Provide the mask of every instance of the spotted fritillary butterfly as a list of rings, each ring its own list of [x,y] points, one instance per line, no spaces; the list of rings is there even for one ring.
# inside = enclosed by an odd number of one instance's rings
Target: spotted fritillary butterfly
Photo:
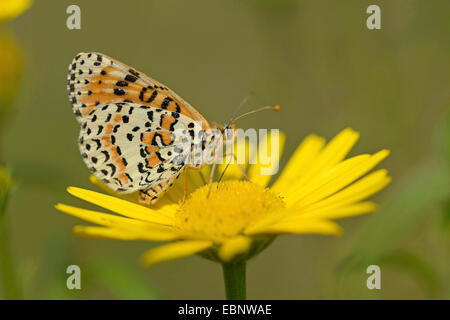
[[[203,116],[188,103],[166,86],[126,65],[105,55],[97,53],[79,53],[69,66],[68,79],[68,93],[75,115],[81,126],[79,138],[79,148],[84,161],[91,172],[104,182],[110,188],[118,192],[125,193],[140,192],[139,199],[146,204],[155,203],[158,199],[173,183],[183,170],[189,167],[198,168],[215,160],[201,160],[191,163],[186,162],[186,146],[191,147],[193,141],[185,141],[204,134],[201,150],[207,154],[213,154],[227,141],[234,138],[235,128],[227,127],[218,131],[219,135],[211,133],[214,129]],[[176,135],[175,132],[183,132],[185,135]],[[190,157],[194,151],[190,150]]]

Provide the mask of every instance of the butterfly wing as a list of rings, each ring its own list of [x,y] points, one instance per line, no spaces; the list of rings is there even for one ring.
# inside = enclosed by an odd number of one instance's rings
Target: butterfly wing
[[[192,137],[197,129],[210,130],[210,124],[192,106],[163,84],[105,55],[97,53],[80,53],[74,59],[69,67],[68,80],[68,93],[75,114],[82,127],[79,140],[80,151],[87,166],[98,178],[102,180],[112,189],[121,192],[130,193],[141,189],[141,201],[154,203],[178,176],[185,165],[185,152],[181,155],[174,151],[186,149],[178,146],[187,143],[174,135],[175,130],[188,130]]]
[[[209,124],[200,113],[187,102],[166,86],[126,65],[103,54],[89,52],[91,53],[79,53],[70,64],[68,74],[68,90],[69,98],[73,106],[73,110],[79,121],[83,117],[88,115],[101,104],[119,102],[136,103],[147,106],[176,112],[194,120],[201,122],[204,130],[210,128]]]
[[[118,103],[101,104],[88,115],[82,117],[79,144],[80,151],[87,166],[93,173],[113,190],[124,193],[130,193],[140,190],[145,190],[141,198],[147,202],[155,202],[160,195],[165,191],[178,176],[185,165],[186,159],[185,146],[190,144],[185,135],[178,135],[174,133],[188,130],[186,124],[190,123],[190,119],[175,112],[157,109],[142,105],[131,103],[124,102]]]

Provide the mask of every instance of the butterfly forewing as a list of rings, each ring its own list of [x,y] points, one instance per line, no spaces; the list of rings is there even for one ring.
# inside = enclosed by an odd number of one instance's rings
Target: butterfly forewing
[[[209,128],[209,124],[199,112],[195,110],[192,106],[164,85],[138,71],[128,66],[105,55],[98,53],[80,53],[74,59],[69,67],[68,78],[68,89],[69,97],[73,106],[74,113],[79,117],[86,116],[100,104],[116,102],[130,102],[180,113],[196,121],[200,121],[204,124],[205,128]]]

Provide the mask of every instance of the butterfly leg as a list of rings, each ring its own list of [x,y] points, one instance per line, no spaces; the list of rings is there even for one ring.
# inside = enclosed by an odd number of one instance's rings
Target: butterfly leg
[[[238,166],[241,171],[241,174],[242,172],[244,178],[248,181],[250,181],[250,180],[246,173],[244,169],[238,161],[238,160],[235,154],[233,152],[232,154]]]
[[[218,178],[218,183],[220,183],[225,174],[226,171],[231,163],[231,159],[232,161],[231,157],[225,168],[222,172],[222,175],[221,173],[219,180]]]
[[[235,154],[233,152],[229,155],[232,155],[236,162],[245,180],[250,181],[250,180],[245,171],[245,170],[238,161],[238,160]],[[225,173],[225,172],[228,168],[231,163],[231,158],[230,161],[227,165],[222,174],[220,180],[219,178],[219,182],[223,177]]]
[[[209,179],[209,187],[207,197],[208,198],[211,192],[212,184],[215,171],[217,163],[216,159],[213,164],[213,167],[212,167]]]

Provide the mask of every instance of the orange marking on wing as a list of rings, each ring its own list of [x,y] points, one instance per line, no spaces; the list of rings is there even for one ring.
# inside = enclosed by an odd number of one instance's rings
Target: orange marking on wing
[[[137,100],[138,98],[140,102],[141,103],[145,105],[150,105],[154,107],[156,107],[155,104],[155,102],[159,100],[159,96],[162,94],[160,92],[153,101],[149,103],[150,102],[145,102],[151,97],[153,93],[156,89],[151,89],[149,88],[145,89],[145,91],[142,96],[142,100],[140,100],[139,97],[139,95],[144,87],[142,86],[140,86],[138,93],[136,96],[136,98]]]
[[[107,75],[111,72],[114,72],[116,69],[115,68],[111,66],[106,66],[108,67],[103,68],[103,72],[104,71],[106,72],[106,76],[105,74],[104,77],[109,76],[107,77],[112,77]]]
[[[125,169],[126,168],[122,158],[117,158],[115,161],[116,165],[117,164],[119,171],[124,171]]]
[[[86,116],[95,109],[96,104],[101,104],[122,102],[125,100],[135,103],[159,109],[161,109],[161,105],[164,99],[169,97],[173,100],[168,104],[166,109],[173,112],[177,112],[177,104],[180,109],[180,113],[196,121],[201,121],[203,130],[207,130],[211,128],[210,124],[206,120],[199,112],[185,102],[180,98],[178,98],[169,91],[158,88],[153,88],[149,82],[148,86],[142,85],[142,81],[138,82],[133,82],[127,81],[127,86],[117,86],[117,81],[124,81],[123,71],[117,69],[113,66],[108,66],[102,69],[102,74],[97,74],[89,79],[89,84],[83,87],[83,91],[90,92],[90,94],[83,94],[78,101],[86,106],[82,108],[82,114]],[[152,102],[146,102],[152,95],[155,89],[158,93]],[[114,89],[120,89],[124,93],[118,95],[114,93]],[[154,80],[152,80],[157,86],[166,87]],[[139,98],[143,88],[147,88],[143,93],[142,100]],[[140,79],[145,81],[145,76]]]
[[[83,114],[86,115],[90,113],[96,106],[97,103],[101,104],[112,103],[117,103],[122,102],[127,99],[133,103],[143,104],[143,103],[134,98],[131,94],[128,93],[124,95],[118,96],[113,93],[103,92],[98,92],[91,95],[86,95],[81,97],[81,103],[86,105],[86,108],[83,109]]]
[[[104,142],[104,147],[109,147],[111,145],[110,138],[109,136],[102,136],[102,138],[101,138]]]
[[[150,168],[151,168],[161,163],[161,161],[158,157],[156,153],[153,153],[146,159],[147,163],[147,167]]]
[[[157,136],[160,136],[164,145],[168,145],[172,142],[173,138],[172,137],[172,133],[167,131],[153,131],[151,132],[147,132],[142,135],[142,142],[147,145],[151,146],[155,144],[153,143]]]
[[[171,131],[171,125],[176,121],[175,118],[169,115],[164,115],[166,114],[162,115],[162,128],[166,129],[167,131]]]
[[[203,121],[202,124],[202,129],[205,131],[212,129],[211,128],[210,124],[207,122]]]
[[[84,102],[84,97],[82,97],[81,102],[86,105],[86,107],[81,109],[82,110],[82,114],[85,116],[86,116],[94,109],[95,105],[95,103],[93,103],[89,104]]]
[[[141,103],[138,98],[142,86],[134,83],[128,82],[128,85],[124,87],[117,86],[117,81],[123,81],[122,77],[114,76],[111,74],[117,70],[110,66],[103,68],[105,75],[96,75],[89,78],[89,83],[81,89],[84,91],[90,92],[90,94],[85,94],[81,96],[80,102],[86,106],[83,111],[84,116],[88,114],[95,108],[96,103],[104,104],[107,103],[122,102],[125,100],[129,100],[135,103]],[[118,95],[114,94],[114,89],[122,89],[126,94]]]
[[[155,132],[145,132],[147,133],[143,133],[142,138],[142,142],[148,145],[152,145],[151,144],[154,138]]]
[[[146,147],[146,150],[148,154],[151,154],[159,150],[159,147],[158,146],[150,145]]]
[[[105,134],[110,135],[112,132],[113,128],[113,124],[108,124],[105,131]]]
[[[118,148],[117,146],[113,146],[111,149],[112,154],[111,158],[114,160],[118,158],[119,157]]]
[[[113,120],[117,123],[118,122],[122,119],[122,115],[120,114],[116,114]]]
[[[174,112],[178,111],[177,110],[176,105],[173,101],[171,102],[170,102],[166,109],[166,110]],[[181,107],[180,108],[181,110]]]
[[[162,131],[158,131],[158,132],[162,137],[162,141],[165,145],[169,145],[172,141],[172,134],[170,132]]]
[[[119,177],[119,178],[123,184],[128,184],[128,178],[125,173],[122,173]]]

